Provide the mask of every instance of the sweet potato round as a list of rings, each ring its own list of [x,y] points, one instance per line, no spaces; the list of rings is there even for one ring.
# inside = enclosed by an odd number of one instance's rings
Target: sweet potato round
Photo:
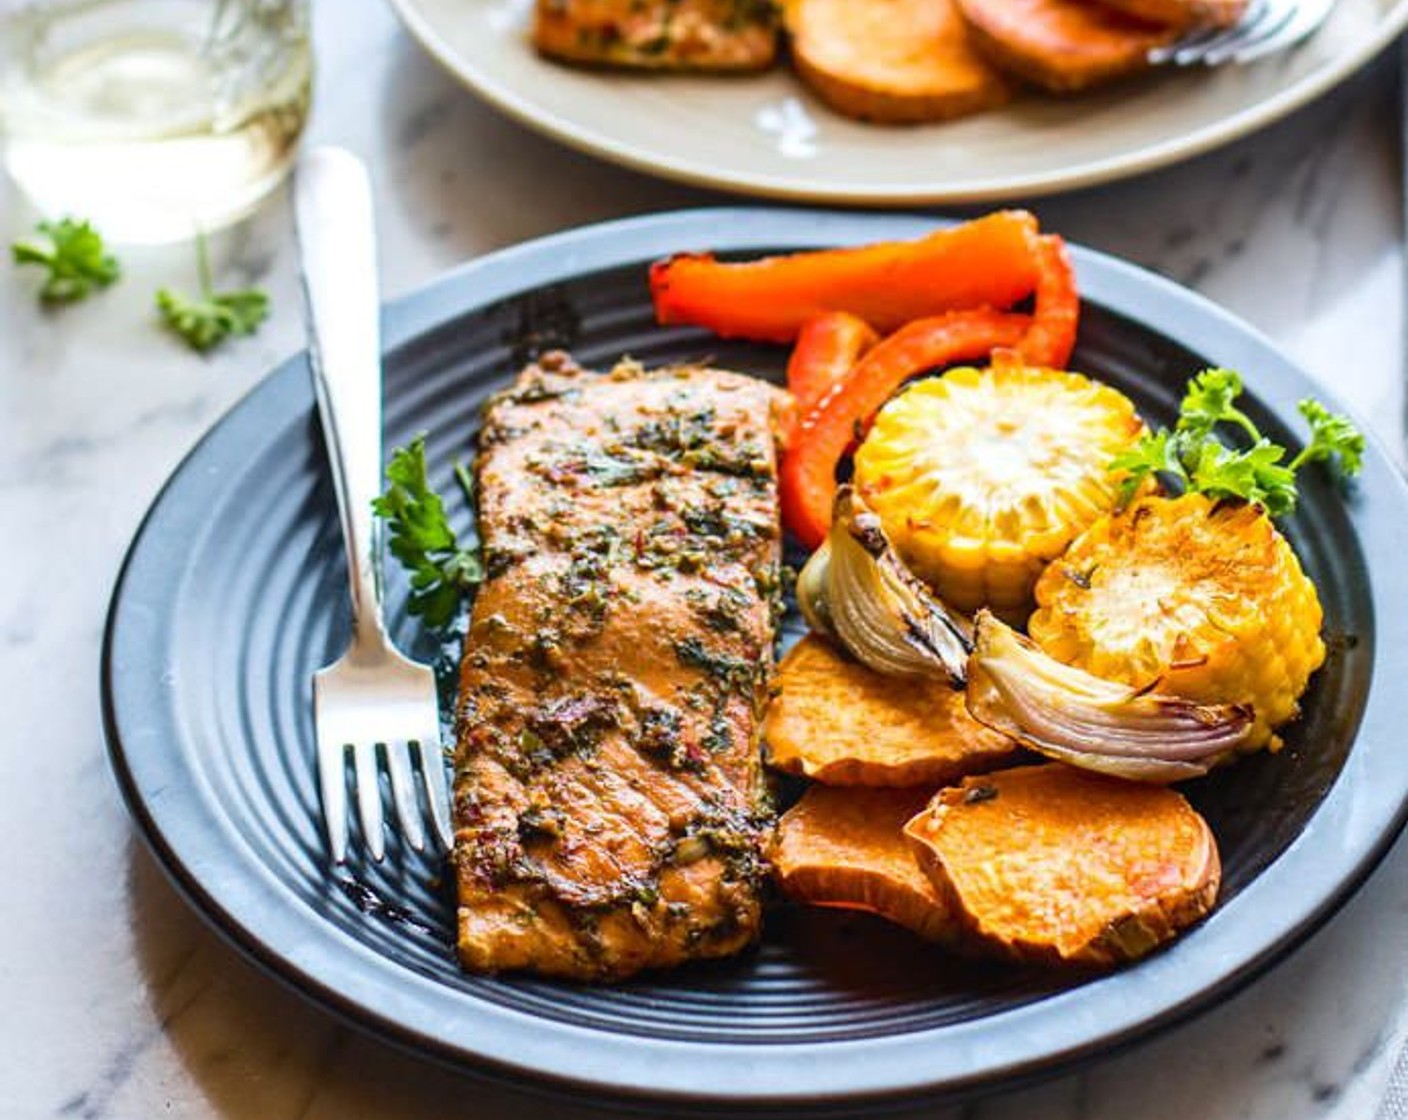
[[[777,769],[806,776],[826,784],[856,786],[927,786],[931,789],[964,775],[989,770],[1007,763],[1020,750],[1014,741],[981,725],[968,714],[963,695],[942,682],[883,676],[854,660],[820,636],[808,635],[781,661],[777,693],[769,706],[762,729],[769,763]]]
[[[874,912],[929,940],[948,940],[957,928],[940,895],[919,866],[904,836],[904,825],[929,800],[929,789],[889,789],[855,790],[813,785],[779,822],[771,854],[775,876],[784,894],[804,903]]]
[[[1149,22],[1177,29],[1181,33],[1201,28],[1224,28],[1233,26],[1243,17],[1249,0],[1099,0],[1107,7]]]
[[[842,114],[873,122],[910,123],[951,119],[999,105],[1010,98],[1009,84],[970,44],[965,26],[951,0],[796,0],[787,8],[787,24],[792,36],[792,56],[798,73],[823,101]]]
[[[1136,19],[1088,0],[956,0],[973,42],[994,66],[1058,94],[1075,92],[1147,69],[1149,51],[1177,38],[1178,30]]]
[[[1204,819],[1176,791],[1100,776],[1058,764],[1008,770],[976,778],[942,791],[905,828],[922,866],[966,932],[968,941],[1009,957],[1043,963],[1069,963],[1106,966],[1138,958],[1206,915],[1214,903],[1221,876],[1216,842]]]

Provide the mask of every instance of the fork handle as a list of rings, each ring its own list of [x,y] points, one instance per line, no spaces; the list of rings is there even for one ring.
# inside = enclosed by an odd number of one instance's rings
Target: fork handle
[[[301,158],[294,184],[295,215],[308,324],[313,381],[342,524],[350,584],[355,647],[374,648],[388,644],[381,607],[381,526],[372,516],[371,503],[380,490],[382,466],[381,348],[374,217],[369,174],[360,159],[344,149],[321,146]]]

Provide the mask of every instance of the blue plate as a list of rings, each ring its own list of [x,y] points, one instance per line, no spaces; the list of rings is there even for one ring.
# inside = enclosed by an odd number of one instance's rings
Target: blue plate
[[[1187,788],[1218,834],[1225,870],[1223,898],[1212,917],[1164,951],[1116,974],[1077,977],[957,961],[869,917],[773,906],[761,946],[742,957],[606,987],[463,975],[452,956],[453,910],[440,865],[394,845],[385,864],[330,871],[324,855],[314,772],[309,676],[341,650],[347,626],[342,550],[304,357],[279,367],[211,430],[165,486],[134,541],[112,601],[102,675],[111,759],[137,824],[178,887],[213,925],[268,970],[331,1011],[402,1045],[498,1077],[625,1102],[847,1111],[918,1096],[951,1096],[1047,1075],[1137,1040],[1220,1000],[1274,962],[1333,913],[1388,848],[1404,820],[1408,775],[1400,754],[1408,704],[1400,683],[1408,640],[1408,490],[1382,449],[1369,447],[1363,476],[1347,495],[1313,470],[1286,530],[1321,592],[1331,652],[1280,755],[1258,755]],[[468,457],[482,402],[535,350],[566,345],[586,364],[606,365],[625,352],[650,364],[706,356],[728,366],[779,377],[785,351],[653,324],[645,265],[676,250],[709,248],[743,254],[913,236],[934,225],[916,218],[732,208],[663,215],[573,231],[489,256],[385,310],[387,447],[429,429],[434,482],[449,489],[453,460]],[[1171,421],[1186,378],[1207,363],[1243,371],[1254,417],[1275,440],[1297,443],[1296,401],[1313,393],[1340,407],[1260,335],[1198,296],[1125,263],[1076,250],[1085,310],[1075,365],[1127,391],[1153,422]],[[399,583],[391,589],[391,624],[407,647],[419,641]]]

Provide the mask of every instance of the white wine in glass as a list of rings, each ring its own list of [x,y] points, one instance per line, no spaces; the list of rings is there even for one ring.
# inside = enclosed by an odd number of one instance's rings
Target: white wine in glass
[[[43,214],[88,218],[110,239],[121,242],[164,242],[219,228],[248,214],[289,170],[309,111],[312,71],[307,0],[52,0],[22,7],[0,23],[0,119],[6,169]]]

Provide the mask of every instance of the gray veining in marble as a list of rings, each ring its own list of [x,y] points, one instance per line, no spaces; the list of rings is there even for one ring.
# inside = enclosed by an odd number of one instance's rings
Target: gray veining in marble
[[[161,1116],[239,1120],[443,1120],[605,1115],[481,1085],[345,1028],[267,978],[215,936],[174,893],[134,835],[103,754],[96,676],[103,612],[125,546],[153,495],[194,439],[300,339],[287,199],[279,195],[250,223],[217,239],[213,251],[222,279],[267,285],[277,311],[262,333],[206,360],[194,357],[157,331],[150,303],[155,287],[192,282],[188,247],[129,252],[124,282],[86,304],[47,314],[34,309],[30,278],[0,267],[0,519],[11,539],[0,553],[0,669],[7,699],[0,767],[0,828],[5,840],[5,912],[0,924],[0,1117],[143,1120]],[[1335,385],[1395,449],[1402,448],[1401,235],[1394,73],[1381,62],[1331,96],[1260,136],[1175,169],[1036,205],[1047,226],[1188,283],[1260,327],[1316,375]],[[1408,852],[1401,844],[1344,912],[1289,960],[1211,1013],[1079,1074],[961,1107],[914,1112],[934,1120],[1351,1120],[1370,1117],[1397,1045],[1408,1033]],[[319,90],[312,137],[347,145],[370,160],[381,207],[383,288],[394,296],[479,253],[559,228],[598,219],[725,200],[607,166],[528,133],[474,101],[421,54],[377,0],[318,4]],[[7,186],[0,186],[0,234],[8,243],[33,217]]]

